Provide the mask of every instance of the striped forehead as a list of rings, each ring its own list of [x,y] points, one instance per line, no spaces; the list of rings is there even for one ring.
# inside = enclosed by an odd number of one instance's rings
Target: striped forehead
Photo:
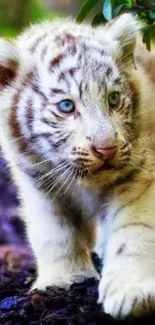
[[[44,39],[38,39],[39,44],[35,45],[35,52],[38,45],[39,54],[40,80],[45,70],[48,75],[48,81],[50,77],[53,84],[53,89],[57,89],[57,85],[63,83],[64,89],[67,92],[69,87],[71,93],[71,87],[74,83],[78,89],[85,80],[85,85],[89,88],[90,84],[95,83],[100,87],[105,85],[106,78],[113,75],[114,67],[114,62],[113,62],[110,50],[109,45],[106,41],[93,38],[93,35],[78,35],[76,36],[64,31],[59,34],[55,35],[54,39],[50,39],[49,35],[45,35]],[[46,83],[46,87],[48,86]]]

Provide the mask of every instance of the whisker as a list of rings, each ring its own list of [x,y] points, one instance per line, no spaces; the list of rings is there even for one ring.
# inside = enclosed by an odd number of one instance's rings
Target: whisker
[[[58,172],[56,171],[51,175],[50,176],[48,179],[48,181],[52,179],[52,180],[51,182],[46,188],[47,191],[50,187],[51,190],[51,183],[52,183],[55,182],[57,182],[56,186],[57,185],[60,183],[61,178],[63,178],[63,176],[67,173],[66,168],[66,167],[67,166],[63,167],[63,169],[58,170],[61,171],[62,171],[62,172],[59,178],[58,177],[60,175],[56,174]],[[55,176],[57,176],[53,178],[53,175]],[[65,168],[64,172],[63,170]]]
[[[147,115],[146,114],[149,112],[153,111],[155,108],[155,106],[150,107],[149,109],[144,105],[145,106],[142,105],[140,109],[145,109],[146,107],[146,110],[143,110],[138,113],[134,115],[135,118],[145,115],[146,115],[146,120],[147,119]]]
[[[71,165],[70,168],[70,170],[69,171],[67,170],[64,171],[61,175],[58,181],[58,183],[54,183],[52,187],[50,189],[46,194],[52,193],[50,192],[57,186],[61,179],[62,181],[66,175],[69,177],[66,177],[65,181],[62,183],[60,187],[57,191],[52,199],[51,203],[54,199],[55,201],[55,199],[61,191],[62,189],[68,181],[68,180],[70,176],[70,175],[71,174],[67,175],[68,174],[71,169]]]
[[[29,165],[28,169],[29,168],[34,168],[39,166],[43,164],[48,162],[52,162],[52,161],[51,157],[50,159],[46,159],[41,161],[42,162],[39,162]]]
[[[61,186],[55,194],[52,200],[52,201],[56,199],[61,192],[64,186],[66,185],[70,178],[73,174],[71,172],[66,179],[64,183],[63,182]],[[70,186],[70,184],[72,184],[74,180],[74,177],[66,188],[65,191],[60,195],[64,195],[67,190],[69,190]]]
[[[23,136],[20,136],[16,138],[10,140],[8,141],[13,143],[19,141],[21,139],[25,138],[24,134]]]
[[[50,180],[53,176],[54,174],[56,177],[56,173],[63,171],[63,169],[67,167],[67,165],[63,164],[65,165],[62,165],[58,167],[56,167],[49,172],[45,174],[38,179],[39,182],[43,180],[43,181],[42,183],[38,183],[41,185],[45,183],[45,182]],[[58,174],[57,175],[58,177]]]
[[[76,181],[75,183],[76,175],[76,171],[73,172],[73,176],[72,180],[68,186],[63,193],[64,195],[70,188],[71,190],[71,188],[73,185],[73,183],[75,188]],[[73,187],[72,190],[73,192]]]
[[[152,179],[152,175],[150,175],[150,173],[147,168],[141,167],[143,166],[137,166],[137,163],[133,161],[135,160],[131,159],[130,162],[134,168],[137,168],[138,167],[138,170],[142,172],[143,172],[143,173],[147,180],[151,180]],[[136,155],[134,154],[132,157],[133,158],[138,159],[142,156]]]
[[[154,140],[155,140],[155,136],[152,135],[152,136],[141,137],[133,140],[132,143],[139,142],[147,141]]]
[[[64,167],[66,169],[67,166],[68,168],[68,164],[64,163],[60,165],[59,166],[54,168],[49,172],[48,172],[35,181],[36,185],[40,186],[44,184],[46,182],[50,180],[53,176],[53,175],[57,175],[58,177],[58,173],[62,171],[63,171]],[[40,182],[41,181],[43,182]]]

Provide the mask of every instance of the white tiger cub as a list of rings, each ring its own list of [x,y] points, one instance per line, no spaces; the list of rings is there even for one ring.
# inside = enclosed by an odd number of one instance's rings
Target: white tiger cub
[[[48,285],[67,286],[76,281],[81,281],[86,277],[98,276],[91,261],[90,252],[95,244],[97,221],[96,215],[100,215],[102,226],[96,248],[104,262],[99,288],[99,301],[103,306],[104,311],[117,318],[123,318],[131,314],[140,316],[155,309],[155,196],[153,129],[149,113],[152,114],[154,100],[152,86],[140,70],[136,70],[133,58],[139,26],[135,18],[128,14],[124,14],[109,26],[96,28],[85,25],[78,25],[70,20],[64,20],[52,23],[47,22],[32,26],[13,43],[0,39],[0,142],[11,169],[14,180],[18,186],[28,235],[38,266],[38,277],[32,288],[44,289]]]

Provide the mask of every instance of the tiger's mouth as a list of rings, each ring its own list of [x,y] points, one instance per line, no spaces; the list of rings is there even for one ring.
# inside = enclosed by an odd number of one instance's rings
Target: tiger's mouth
[[[92,171],[92,174],[95,175],[99,173],[107,170],[108,171],[113,170],[117,170],[117,168],[109,164],[105,164],[104,162],[104,164],[96,169],[97,170]]]
[[[88,168],[84,168],[84,166],[80,168],[78,168],[77,177],[78,175],[81,179],[86,177],[91,178],[91,176],[94,177],[92,176],[97,176],[99,174],[104,172],[105,171],[116,171],[119,169],[109,164],[105,164],[105,163],[95,169],[91,170],[93,169],[89,170]]]
[[[106,173],[109,178],[110,176],[110,172],[113,177],[116,173],[117,175],[119,171],[123,170],[127,167],[129,160],[125,159],[126,160],[122,159],[118,160],[114,159],[116,160],[101,161],[96,163],[92,162],[92,164],[86,164],[85,161],[81,160],[76,161],[76,164],[74,165],[77,177],[83,179],[90,179],[94,177],[98,177],[102,176],[103,173],[105,178],[106,177]]]
[[[122,170],[126,168],[127,164],[121,164],[117,166],[109,163],[104,162],[103,164],[95,169],[91,170],[85,169],[86,168],[81,168],[81,172],[80,170],[79,173],[80,177],[82,174],[83,176],[82,178],[86,177],[90,178],[94,176],[98,176],[98,175],[103,173],[106,172],[110,172],[107,174],[110,175],[109,173],[112,172],[112,174],[117,173],[117,172]]]

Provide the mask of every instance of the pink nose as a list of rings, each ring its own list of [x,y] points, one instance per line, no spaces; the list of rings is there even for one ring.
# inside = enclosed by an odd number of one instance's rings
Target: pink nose
[[[115,154],[116,154],[117,150],[117,146],[116,145],[112,147],[103,148],[105,147],[102,148],[102,147],[97,148],[99,147],[92,146],[92,151],[95,156],[103,160],[108,160],[112,159]]]

